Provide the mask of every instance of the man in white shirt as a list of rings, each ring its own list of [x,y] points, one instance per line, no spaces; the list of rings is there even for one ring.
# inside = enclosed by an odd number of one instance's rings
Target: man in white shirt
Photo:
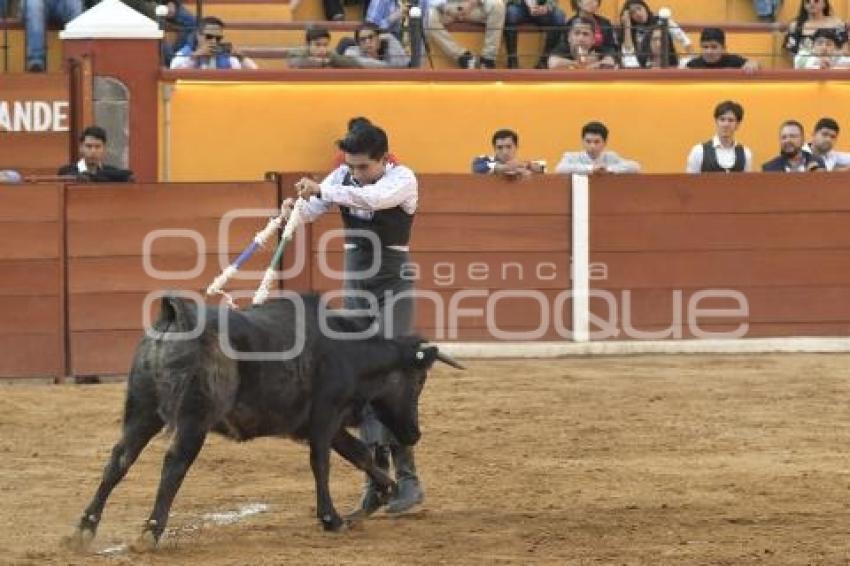
[[[636,162],[622,158],[615,152],[606,150],[608,136],[609,132],[606,126],[600,122],[590,122],[583,127],[581,133],[584,152],[568,152],[564,153],[554,172],[561,174],[573,174],[588,175],[612,173],[617,174],[640,172],[640,165]]]
[[[836,143],[840,131],[838,124],[834,119],[825,117],[820,119],[817,123],[810,143],[804,146],[804,150],[808,151],[813,155],[822,159],[825,165],[827,171],[850,171],[850,153],[834,151],[834,147]]]
[[[714,137],[708,141],[694,146],[687,157],[686,173],[740,172],[751,172],[753,168],[753,157],[750,149],[735,142],[735,134],[743,119],[744,111],[741,105],[733,101],[724,101],[717,105],[714,111],[716,130]]]
[[[232,44],[224,42],[224,24],[220,19],[213,17],[206,17],[201,20],[197,37],[197,47],[195,48],[188,44],[178,50],[171,62],[170,69],[258,69],[256,62],[234,50]]]
[[[409,244],[413,222],[418,203],[418,184],[415,174],[406,166],[388,163],[389,150],[386,132],[370,123],[351,129],[338,144],[344,155],[344,162],[320,183],[304,177],[296,185],[298,196],[305,200],[298,211],[304,221],[311,222],[332,209],[335,204],[339,208],[345,230],[345,290],[352,292],[344,297],[345,309],[372,312],[376,303],[378,322],[383,333],[394,337],[412,333],[414,308],[413,283],[404,271],[409,262]],[[368,475],[363,496],[355,515],[370,515],[386,504],[386,513],[401,513],[422,502],[424,495],[416,472],[412,447],[401,445],[378,419],[371,405],[366,405],[360,430],[361,440],[368,446],[379,468],[387,469],[391,456],[399,492],[387,501],[380,489]],[[287,218],[295,204],[293,199],[286,199],[282,205],[282,212]],[[369,232],[373,237],[360,235]],[[377,273],[372,273],[377,262]],[[377,242],[381,249],[374,249]]]

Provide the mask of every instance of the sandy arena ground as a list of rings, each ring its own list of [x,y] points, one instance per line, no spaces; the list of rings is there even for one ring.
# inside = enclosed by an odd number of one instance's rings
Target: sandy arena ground
[[[417,452],[428,499],[420,512],[399,519],[380,515],[340,535],[322,533],[314,517],[314,490],[305,447],[286,440],[265,440],[239,445],[212,436],[177,497],[166,538],[156,554],[95,554],[134,540],[152,505],[166,440],[158,436],[112,496],[90,555],[75,555],[60,548],[96,488],[103,464],[119,431],[123,384],[87,386],[0,385],[0,564],[533,564],[849,564],[850,552],[850,355],[772,355],[768,356],[657,356],[535,361],[473,361],[467,373],[441,369],[433,375],[422,398],[423,440]],[[355,503],[361,479],[345,462],[334,456],[331,485],[338,509],[346,512]],[[269,507],[232,524],[217,524],[209,514],[254,509],[253,503]]]

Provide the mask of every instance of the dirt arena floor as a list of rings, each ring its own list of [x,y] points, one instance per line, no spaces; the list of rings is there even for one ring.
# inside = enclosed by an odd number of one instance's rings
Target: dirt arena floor
[[[151,508],[166,440],[158,436],[112,496],[90,554],[66,552],[58,543],[69,534],[96,487],[102,466],[119,431],[123,384],[76,386],[0,385],[0,564],[179,564],[183,565],[344,564],[850,564],[850,355],[772,355],[768,356],[657,356],[531,361],[473,361],[467,373],[441,369],[433,374],[422,399],[423,439],[417,454],[428,497],[420,512],[394,519],[381,514],[339,535],[322,533],[314,517],[314,490],[305,447],[286,440],[263,440],[239,445],[214,437],[208,442],[176,500],[166,537],[156,554],[129,555],[122,546],[134,540]],[[338,509],[348,511],[356,501],[361,479],[348,465],[333,457],[332,488]]]

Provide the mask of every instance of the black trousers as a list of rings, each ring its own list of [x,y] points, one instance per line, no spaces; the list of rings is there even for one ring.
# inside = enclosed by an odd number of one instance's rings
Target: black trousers
[[[347,0],[322,0],[326,19],[331,20],[337,19],[334,17],[340,15],[345,16],[344,5],[345,4],[355,3]],[[363,4],[363,20],[365,20],[370,1],[368,0],[362,0]]]
[[[361,246],[354,249],[347,249],[345,253],[345,291],[359,291],[358,295],[346,295],[344,299],[345,309],[370,309],[370,301],[364,294],[373,295],[377,301],[379,313],[378,325],[382,333],[388,331],[389,336],[402,336],[412,333],[414,310],[414,298],[409,295],[413,290],[413,282],[403,277],[404,265],[409,262],[409,253],[384,247],[374,253],[369,247]],[[400,445],[393,435],[376,417],[370,404],[363,411],[360,437],[367,445]],[[357,273],[365,274],[376,263],[380,264],[376,274],[367,278],[356,278]]]

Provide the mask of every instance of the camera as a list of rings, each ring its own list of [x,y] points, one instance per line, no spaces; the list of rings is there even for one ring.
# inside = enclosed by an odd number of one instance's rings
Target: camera
[[[226,42],[219,42],[214,45],[212,49],[212,53],[216,55],[228,55],[232,53],[232,43]]]

